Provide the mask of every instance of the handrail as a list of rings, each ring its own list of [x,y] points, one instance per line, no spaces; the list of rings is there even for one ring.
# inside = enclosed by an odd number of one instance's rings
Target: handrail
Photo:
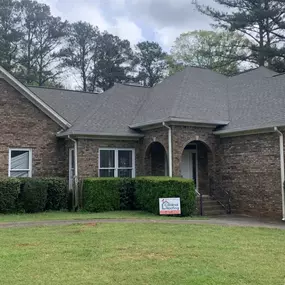
[[[225,195],[225,199],[222,200],[225,200],[225,203],[222,202],[221,199],[212,193],[212,197],[227,211],[227,214],[231,214],[232,213],[231,204],[231,193],[229,191],[223,190],[222,190]]]

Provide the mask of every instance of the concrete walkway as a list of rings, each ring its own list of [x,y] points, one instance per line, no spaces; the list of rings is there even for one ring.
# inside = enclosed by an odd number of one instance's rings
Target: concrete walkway
[[[228,226],[249,227],[254,227],[269,228],[285,230],[285,222],[271,222],[258,220],[253,218],[237,216],[222,216],[220,217],[213,217],[206,220],[201,219],[199,220],[191,219],[193,220],[161,220],[139,219],[103,219],[81,220],[59,220],[45,221],[23,222],[12,222],[0,223],[0,229],[9,228],[23,228],[27,227],[48,226],[58,226],[78,224],[103,223],[134,223],[169,224],[191,224]]]

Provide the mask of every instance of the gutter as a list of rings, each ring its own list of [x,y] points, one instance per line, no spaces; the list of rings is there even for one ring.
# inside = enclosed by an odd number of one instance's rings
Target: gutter
[[[274,127],[274,131],[279,135],[280,152],[280,156],[281,174],[281,183],[282,201],[282,221],[285,221],[285,201],[284,184],[284,176],[285,178],[284,169],[284,140],[283,133],[276,127]]]
[[[68,135],[68,139],[74,142],[74,170],[75,174],[74,179],[75,185],[75,189],[73,189],[74,199],[74,207],[77,208],[78,206],[78,199],[79,201],[78,192],[78,145],[77,140],[74,139],[69,136],[71,135]]]
[[[169,162],[168,160],[169,168],[169,177],[172,177],[173,176],[172,161],[172,131],[171,127],[170,127],[164,122],[163,121],[162,125],[168,129],[168,154],[169,152],[168,158]]]

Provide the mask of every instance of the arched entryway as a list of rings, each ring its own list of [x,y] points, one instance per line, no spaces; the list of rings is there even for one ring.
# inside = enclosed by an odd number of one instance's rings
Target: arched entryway
[[[167,157],[166,152],[164,147],[161,143],[157,142],[152,142],[148,147],[146,151],[145,158],[145,175],[150,176],[167,176],[168,174],[168,168]]]
[[[185,178],[189,178],[194,180],[197,189],[201,194],[205,195],[209,195],[211,192],[211,177],[212,173],[213,157],[211,149],[204,142],[200,141],[190,141],[185,147],[182,154],[181,159],[181,176]]]

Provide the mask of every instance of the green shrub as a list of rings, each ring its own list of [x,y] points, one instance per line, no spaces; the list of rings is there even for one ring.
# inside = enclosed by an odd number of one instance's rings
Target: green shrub
[[[143,177],[135,179],[135,192],[137,207],[138,208],[145,211],[151,212],[155,214],[159,214],[159,198],[180,198],[181,206],[181,216],[188,216],[193,214],[195,210],[195,201],[196,197],[195,192],[195,186],[193,180],[187,179],[178,178],[156,177]]]
[[[120,210],[142,210],[154,213],[159,215],[159,198],[164,198],[179,197],[181,201],[181,211],[183,216],[188,216],[194,213],[195,209],[195,187],[193,181],[179,178],[155,177],[144,177],[135,179],[125,178],[93,178],[85,179],[83,183],[83,207],[85,211],[98,212]]]
[[[123,178],[119,181],[121,181],[119,189],[120,197],[120,210],[134,210],[136,209],[135,204],[135,184],[134,179],[128,178]]]
[[[30,213],[41,212],[45,210],[47,199],[48,189],[48,185],[44,179],[30,178],[32,179],[26,179],[22,180],[22,190],[21,194],[19,198],[19,202],[18,204],[22,207],[25,212]]]
[[[120,209],[120,191],[119,191],[121,184],[121,180],[117,178],[90,178],[84,180],[83,185],[83,209],[87,211],[94,212],[115,211]]]
[[[67,206],[68,200],[68,190],[67,183],[66,179],[62,178],[44,178],[43,180],[47,185],[47,200],[45,210],[53,210],[57,211],[58,210],[67,209],[68,205]]]
[[[20,192],[20,180],[15,178],[1,178],[0,181],[0,213],[8,213],[15,212],[17,208],[16,205],[16,201],[18,196]]]

